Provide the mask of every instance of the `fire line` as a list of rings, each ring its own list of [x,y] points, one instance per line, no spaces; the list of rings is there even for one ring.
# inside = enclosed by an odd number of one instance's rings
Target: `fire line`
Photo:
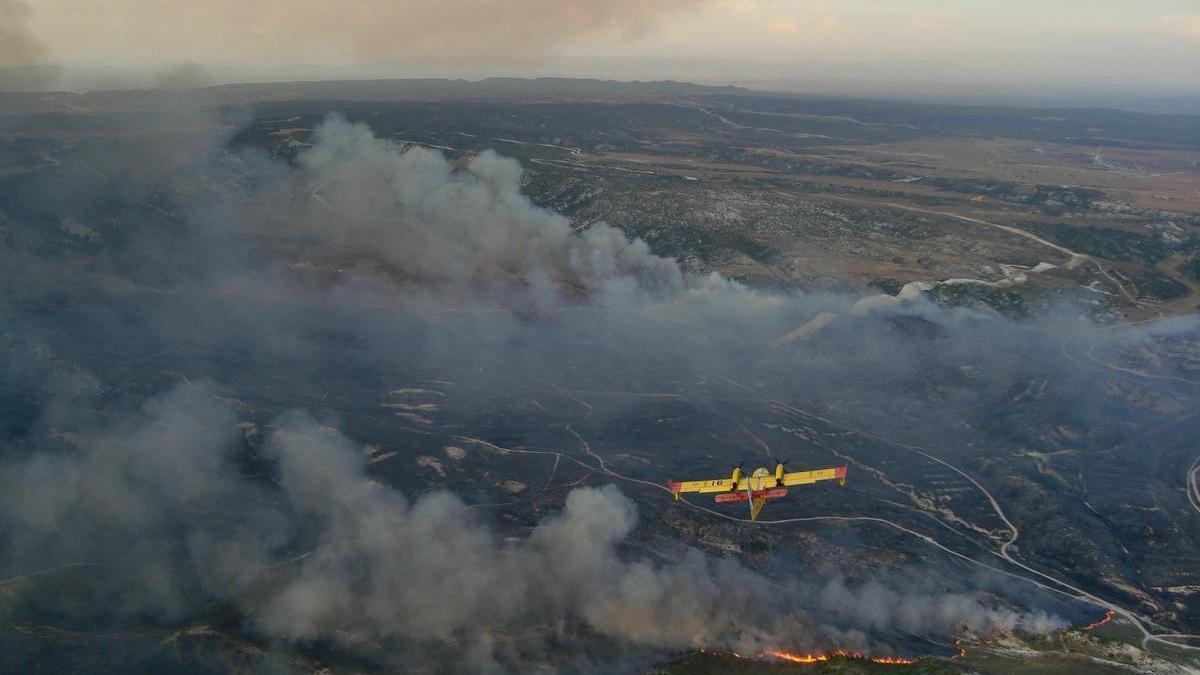
[[[779,650],[766,652],[762,655],[789,662],[806,664],[826,662],[836,658],[866,661],[882,665],[910,665],[916,663],[916,660],[895,656],[884,656],[870,657],[858,652],[848,652],[840,649],[831,652],[823,653],[796,653]]]
[[[1082,628],[1083,631],[1090,631],[1100,627],[1112,621],[1115,615],[1115,611],[1110,609],[1103,618],[1093,623],[1087,625]]]

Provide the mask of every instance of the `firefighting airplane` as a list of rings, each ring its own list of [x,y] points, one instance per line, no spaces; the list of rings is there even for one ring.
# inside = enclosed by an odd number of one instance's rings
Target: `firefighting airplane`
[[[836,479],[845,486],[847,466],[797,472],[785,472],[784,463],[778,462],[773,473],[762,467],[757,468],[748,476],[744,475],[740,466],[734,467],[730,478],[695,481],[668,481],[668,487],[678,502],[682,493],[717,493],[714,500],[719,503],[749,501],[751,520],[755,520],[767,500],[781,498],[787,495],[786,486],[802,485]]]

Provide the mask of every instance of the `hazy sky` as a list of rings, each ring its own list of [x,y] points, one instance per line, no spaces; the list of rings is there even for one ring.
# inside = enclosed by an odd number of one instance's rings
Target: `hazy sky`
[[[971,81],[979,77],[981,84],[1067,82],[1200,88],[1200,0],[842,0],[835,2],[800,0],[371,0],[336,2],[293,0],[0,0],[0,51],[0,62],[49,61],[78,66],[165,68],[185,62],[204,64],[223,76],[236,71],[254,74],[298,71],[358,73],[484,75],[513,72],[515,58],[535,72],[602,68],[608,62],[624,76],[660,77],[673,74],[667,59],[681,59],[680,74],[694,77],[710,66],[714,75],[773,78],[792,73],[778,64],[797,64],[795,76],[821,75]]]

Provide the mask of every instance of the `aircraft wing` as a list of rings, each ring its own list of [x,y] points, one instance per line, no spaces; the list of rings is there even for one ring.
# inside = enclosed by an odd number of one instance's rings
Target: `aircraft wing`
[[[783,476],[782,485],[787,486],[810,484],[826,480],[840,480],[844,485],[847,468],[847,466],[837,467],[817,470],[785,473]]]
[[[725,492],[729,491],[735,487],[730,477],[724,479],[693,481],[671,482],[668,485],[675,494],[690,492],[702,493]]]

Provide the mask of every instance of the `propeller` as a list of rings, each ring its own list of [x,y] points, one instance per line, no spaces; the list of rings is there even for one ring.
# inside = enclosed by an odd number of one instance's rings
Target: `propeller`
[[[776,465],[772,470],[777,480],[782,480],[783,475],[786,470],[786,464],[791,460],[785,459],[776,459],[773,455],[769,455]]]

